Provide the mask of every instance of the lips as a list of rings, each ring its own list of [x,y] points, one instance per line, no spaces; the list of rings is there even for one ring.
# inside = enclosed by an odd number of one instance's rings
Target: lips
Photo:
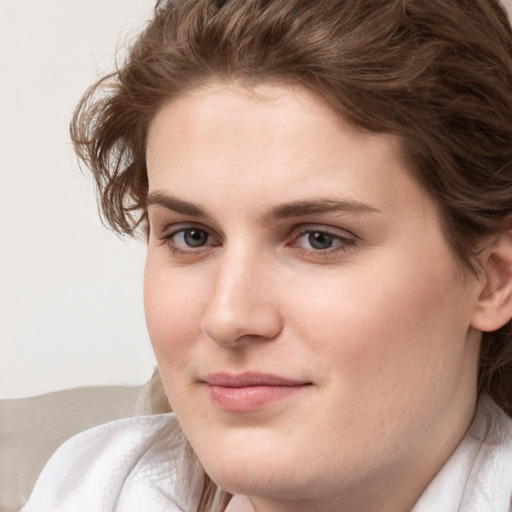
[[[208,394],[214,405],[225,411],[238,412],[247,412],[265,408],[278,401],[283,400],[308,388],[312,382],[296,380],[270,374],[251,372],[246,372],[239,374],[233,374],[225,372],[208,374],[204,380],[208,387]]]

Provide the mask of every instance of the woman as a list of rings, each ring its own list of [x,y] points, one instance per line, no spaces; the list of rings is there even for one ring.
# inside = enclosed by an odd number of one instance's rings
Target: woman
[[[91,89],[77,109],[71,128],[77,151],[96,177],[105,218],[116,231],[132,234],[144,229],[149,243],[145,273],[145,303],[147,323],[165,392],[174,413],[115,422],[84,433],[64,445],[47,465],[25,510],[331,511],[506,512],[511,508],[512,478],[512,360],[512,31],[503,8],[494,0],[318,0],[176,0],[158,3],[153,21],[135,43],[123,68]]]

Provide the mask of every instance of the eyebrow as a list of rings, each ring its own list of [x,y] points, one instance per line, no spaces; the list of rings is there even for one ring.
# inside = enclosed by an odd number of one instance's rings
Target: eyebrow
[[[317,198],[310,200],[300,200],[287,203],[271,208],[265,217],[270,220],[276,220],[288,218],[335,212],[344,213],[382,213],[381,210],[360,202],[352,200],[338,200],[330,198]],[[198,206],[193,203],[176,198],[160,191],[155,191],[148,194],[146,202],[146,207],[153,206],[159,206],[175,212],[194,217],[199,217],[207,219],[213,217],[207,211]]]
[[[155,191],[148,194],[146,201],[146,208],[150,206],[159,206],[178,213],[195,217],[210,218],[206,211],[190,202],[178,199],[159,191]]]
[[[305,200],[292,202],[277,206],[271,209],[267,217],[272,220],[277,219],[282,219],[292,217],[297,217],[334,212],[347,213],[383,213],[378,209],[360,202],[351,200],[338,200],[330,198],[318,198],[311,200]]]

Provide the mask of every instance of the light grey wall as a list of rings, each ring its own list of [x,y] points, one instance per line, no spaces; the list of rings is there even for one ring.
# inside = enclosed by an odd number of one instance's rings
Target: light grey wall
[[[143,243],[124,242],[105,230],[98,218],[91,179],[80,172],[69,143],[68,124],[74,106],[84,89],[112,66],[116,46],[127,40],[147,19],[153,7],[154,0],[0,0],[0,398],[27,396],[69,387],[106,384],[140,384],[149,378],[154,362],[145,328],[142,300]]]

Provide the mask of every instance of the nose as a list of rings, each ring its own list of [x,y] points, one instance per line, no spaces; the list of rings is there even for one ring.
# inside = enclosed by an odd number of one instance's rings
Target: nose
[[[207,336],[220,345],[228,347],[239,347],[243,341],[254,340],[264,341],[274,339],[282,331],[282,321],[280,309],[277,300],[277,290],[280,284],[267,264],[261,261],[257,256],[239,252],[231,255],[227,253],[217,264],[216,277],[213,288],[202,322],[202,329]]]

